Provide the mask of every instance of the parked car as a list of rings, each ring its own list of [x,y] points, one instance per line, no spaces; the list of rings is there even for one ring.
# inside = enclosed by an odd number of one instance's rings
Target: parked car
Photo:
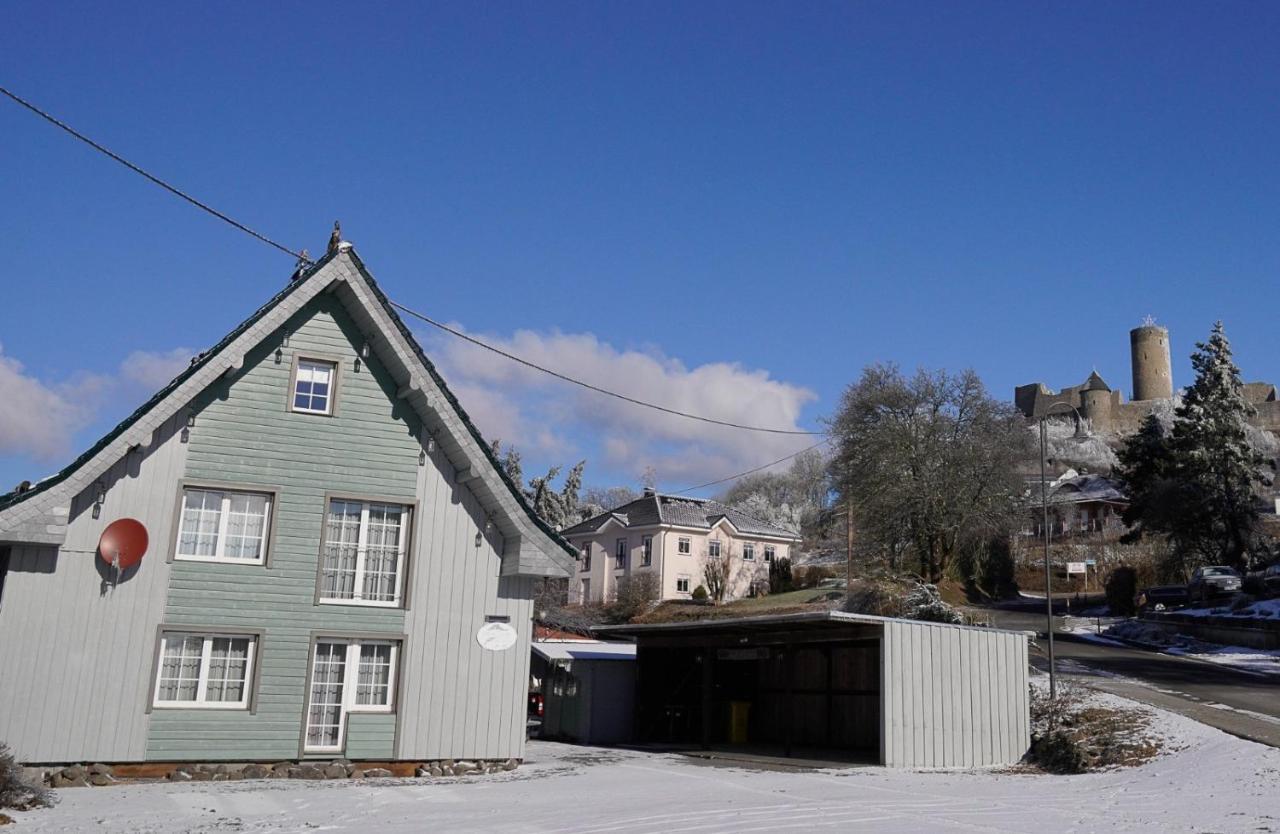
[[[1266,592],[1271,595],[1280,595],[1280,562],[1270,566],[1263,571],[1261,577],[1261,582]]]
[[[1226,566],[1209,566],[1196,569],[1188,586],[1188,590],[1192,599],[1204,603],[1214,597],[1232,594],[1240,591],[1242,584],[1241,575],[1235,570]]]
[[[1167,610],[1184,606],[1189,603],[1191,598],[1187,586],[1179,585],[1166,585],[1146,588],[1137,595],[1135,602],[1138,612]]]

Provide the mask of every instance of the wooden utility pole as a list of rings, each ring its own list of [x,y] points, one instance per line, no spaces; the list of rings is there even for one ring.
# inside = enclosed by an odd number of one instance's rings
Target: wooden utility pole
[[[854,538],[853,505],[852,498],[848,498],[846,508],[847,561],[846,570],[846,595],[851,592],[853,575],[854,549]]]

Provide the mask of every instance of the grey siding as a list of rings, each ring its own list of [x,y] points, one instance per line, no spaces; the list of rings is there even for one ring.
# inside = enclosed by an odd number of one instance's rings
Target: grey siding
[[[418,520],[419,560],[411,584],[407,631],[411,635],[403,667],[406,676],[398,757],[405,759],[463,757],[506,758],[523,756],[531,633],[533,578],[501,576],[503,542],[490,532],[477,548],[475,535],[483,528],[485,518],[472,493],[455,483],[452,470],[438,453],[418,473],[417,491],[422,509]],[[519,635],[516,645],[502,652],[485,651],[475,638],[487,615],[506,616]]]
[[[175,418],[160,426],[146,444],[111,467],[101,479],[107,490],[99,519],[91,518],[95,489],[91,486],[72,499],[65,545],[12,545],[10,568],[0,603],[0,730],[0,738],[8,743],[20,761],[51,762],[95,760],[122,761],[143,759],[148,721],[145,708],[150,696],[152,657],[156,627],[161,618],[170,571],[164,556],[172,529],[173,491],[182,473],[188,447],[178,440],[179,419]],[[124,516],[139,519],[149,531],[149,548],[140,566],[115,587],[108,585],[95,553],[100,535],[109,523]]]
[[[1026,637],[1019,634],[905,621],[886,621],[882,645],[882,760],[885,765],[907,767],[972,767],[1014,763],[1021,759],[1029,745],[1028,661]]]
[[[314,631],[334,636],[365,633],[404,634],[404,610],[315,604],[326,492],[414,501],[419,467],[416,417],[395,395],[395,384],[374,356],[356,374],[352,367],[363,339],[334,295],[323,293],[286,323],[288,340],[278,364],[273,357],[285,334],[276,332],[247,356],[242,371],[210,388],[197,400],[185,475],[188,480],[278,487],[274,544],[268,566],[173,562],[164,621],[167,626],[261,628],[259,687],[254,711],[155,710],[145,751],[151,760],[292,758],[299,755],[308,677],[309,648]],[[292,363],[295,355],[340,358],[336,408],[333,417],[293,413],[287,410]],[[368,735],[369,723],[383,729],[387,718],[358,718],[348,743],[385,759],[391,744],[384,733]],[[421,548],[412,539],[408,575],[417,571]],[[165,501],[176,503],[176,489]]]

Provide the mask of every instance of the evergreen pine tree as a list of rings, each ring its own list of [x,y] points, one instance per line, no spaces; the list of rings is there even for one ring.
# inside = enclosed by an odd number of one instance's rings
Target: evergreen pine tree
[[[1199,343],[1191,361],[1197,376],[1177,409],[1172,430],[1166,434],[1155,415],[1146,418],[1139,433],[1130,438],[1121,450],[1118,474],[1128,489],[1131,502],[1123,517],[1130,530],[1124,540],[1132,542],[1150,533],[1167,536],[1184,571],[1194,565],[1220,564],[1243,568],[1254,539],[1258,517],[1252,488],[1260,479],[1261,457],[1250,448],[1244,428],[1252,410],[1243,395],[1243,386],[1221,323],[1217,322],[1207,343]]]

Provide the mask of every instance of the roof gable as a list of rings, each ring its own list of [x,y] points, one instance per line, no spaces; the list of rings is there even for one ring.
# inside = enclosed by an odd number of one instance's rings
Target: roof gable
[[[465,484],[478,498],[504,537],[503,574],[562,575],[571,570],[575,554],[571,546],[537,516],[514,483],[508,478],[481,435],[353,250],[347,247],[323,259],[286,286],[121,423],[63,470],[28,490],[0,496],[0,541],[13,539],[13,531],[22,530],[26,542],[33,518],[58,513],[58,508],[68,506],[72,496],[91,483],[132,447],[149,443],[153,432],[226,374],[242,367],[245,355],[322,292],[334,293],[367,338],[372,349],[401,386],[395,395],[413,407],[456,471],[456,482]],[[57,544],[62,540],[52,531],[44,541]]]

